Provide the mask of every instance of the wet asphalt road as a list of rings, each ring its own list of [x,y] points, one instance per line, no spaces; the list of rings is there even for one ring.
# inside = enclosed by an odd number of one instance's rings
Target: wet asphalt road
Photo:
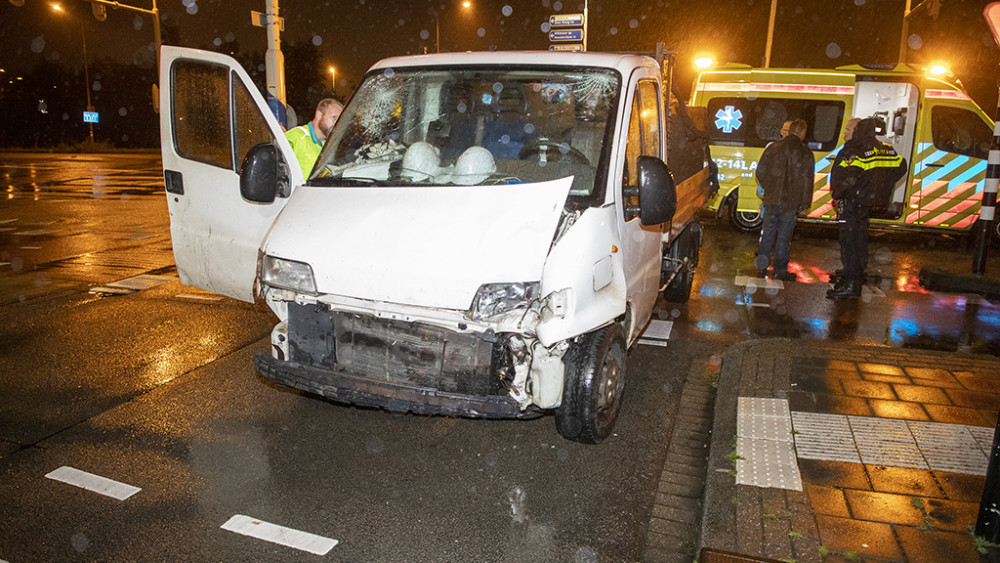
[[[5,155],[1,164],[7,195],[0,212],[0,344],[0,559],[11,562],[49,560],[158,560],[297,561],[317,556],[221,530],[220,525],[240,513],[340,541],[326,558],[345,561],[613,561],[637,559],[682,381],[692,371],[718,370],[719,344],[699,341],[671,347],[637,347],[629,360],[629,387],[616,435],[597,448],[561,440],[551,416],[531,421],[489,421],[407,416],[340,406],[271,384],[253,372],[251,355],[265,350],[273,318],[266,307],[219,299],[172,281],[121,296],[90,293],[90,289],[141,274],[174,275],[157,157],[85,157]],[[141,488],[134,496],[119,501],[45,477],[64,465]],[[90,185],[85,178],[95,166],[102,171]]]
[[[324,558],[341,561],[624,561],[637,559],[683,381],[691,373],[712,377],[727,345],[746,339],[778,336],[998,353],[999,307],[973,297],[929,294],[915,286],[921,264],[967,259],[960,243],[936,237],[878,236],[873,240],[873,266],[882,277],[857,304],[825,301],[825,274],[836,267],[836,244],[830,229],[799,229],[792,255],[799,282],[770,287],[735,277],[752,274],[753,240],[709,221],[693,298],[687,305],[663,305],[658,317],[673,322],[668,347],[637,345],[630,354],[628,390],[615,436],[597,447],[562,441],[550,416],[531,421],[485,421],[399,415],[340,406],[270,384],[252,370],[251,355],[267,349],[267,335],[274,320],[265,307],[205,295],[176,281],[157,156],[0,155],[0,168],[5,190],[0,216],[0,560],[154,560],[299,561],[319,557],[220,529],[236,513],[341,541]],[[142,488],[122,502],[44,477],[65,465]],[[167,277],[161,285],[119,296],[90,292],[91,288],[149,273]],[[988,269],[1000,269],[995,252]]]

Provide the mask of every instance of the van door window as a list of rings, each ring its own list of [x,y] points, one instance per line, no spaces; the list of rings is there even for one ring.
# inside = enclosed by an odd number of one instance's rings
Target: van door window
[[[980,116],[969,110],[945,106],[934,106],[931,112],[931,124],[933,145],[938,149],[944,151],[982,159],[987,159],[993,132]]]
[[[813,151],[832,151],[837,145],[845,107],[844,102],[832,100],[817,100],[774,98],[759,98],[753,99],[726,97],[717,97],[708,102],[708,116],[712,123],[710,130],[711,143],[719,146],[762,147],[781,138],[780,132],[783,122],[798,118],[804,119],[808,126],[805,142]]]
[[[637,162],[640,155],[660,157],[660,125],[659,98],[656,81],[645,80],[638,83],[633,97],[626,143],[626,157],[623,170],[622,199],[626,222],[636,217],[627,210],[638,206],[638,183]]]
[[[228,70],[224,66],[189,60],[178,60],[173,64],[172,73],[173,105],[170,109],[173,126],[175,151],[182,157],[223,168],[233,169],[233,160],[231,152],[229,105],[223,101],[229,100],[228,89]]]
[[[245,156],[250,149],[260,143],[273,143],[274,139],[260,109],[253,100],[246,87],[234,73],[233,77],[235,110],[234,128],[233,135],[235,139],[237,166],[240,166]]]

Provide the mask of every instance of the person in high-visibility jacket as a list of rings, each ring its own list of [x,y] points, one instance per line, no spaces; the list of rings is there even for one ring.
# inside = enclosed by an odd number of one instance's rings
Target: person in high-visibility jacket
[[[857,123],[852,136],[837,156],[831,172],[831,185],[832,197],[838,204],[839,237],[843,276],[833,289],[827,291],[827,297],[833,299],[857,299],[861,293],[861,286],[868,253],[868,225],[872,208],[883,208],[889,203],[895,184],[908,171],[906,159],[896,154],[892,146],[877,140],[876,135],[878,124],[874,118],[866,118]]]
[[[313,120],[304,125],[286,131],[285,135],[290,144],[303,172],[303,179],[307,178],[316,162],[327,137],[341,114],[343,110],[343,105],[334,99],[328,98],[320,101],[317,106]]]

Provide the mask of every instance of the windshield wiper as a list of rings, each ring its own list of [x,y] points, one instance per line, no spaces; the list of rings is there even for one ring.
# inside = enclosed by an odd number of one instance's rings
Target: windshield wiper
[[[344,178],[343,177],[316,177],[309,180],[307,184],[317,186],[372,186],[385,185],[380,181],[372,178],[358,177],[354,177]]]

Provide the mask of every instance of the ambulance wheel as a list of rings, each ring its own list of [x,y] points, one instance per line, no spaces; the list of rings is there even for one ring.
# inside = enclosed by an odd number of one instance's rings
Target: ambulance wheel
[[[555,423],[559,434],[567,439],[589,444],[598,444],[611,434],[621,407],[626,375],[626,348],[624,332],[620,324],[616,323],[584,335],[571,345],[564,358],[565,370],[565,379],[562,403],[555,411]]]
[[[762,214],[758,211],[751,212],[738,210],[736,193],[735,193],[727,199],[729,199],[729,219],[732,226],[741,232],[750,233],[759,233],[763,221]]]

